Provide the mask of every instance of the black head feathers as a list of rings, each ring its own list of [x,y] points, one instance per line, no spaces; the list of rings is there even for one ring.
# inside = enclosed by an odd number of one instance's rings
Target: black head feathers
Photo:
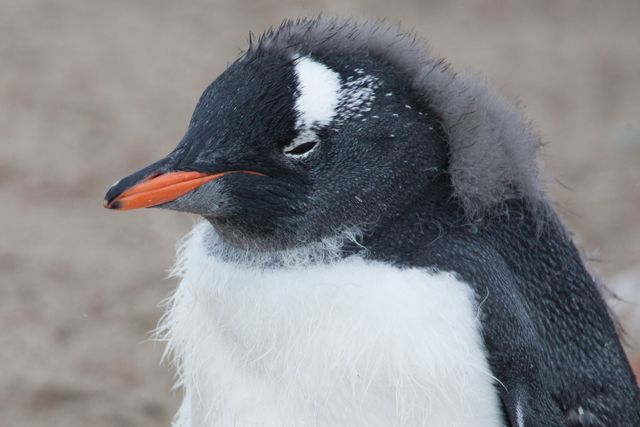
[[[267,53],[286,52],[292,55],[309,55],[320,57],[328,54],[368,52],[371,56],[389,63],[425,101],[438,118],[447,137],[450,156],[449,171],[456,195],[469,217],[480,217],[505,200],[512,198],[524,198],[534,206],[544,198],[536,154],[541,144],[539,138],[514,102],[501,94],[481,76],[465,71],[455,71],[441,58],[433,56],[413,34],[401,31],[397,26],[384,22],[373,22],[350,19],[319,17],[286,22],[267,31],[251,44],[240,60],[247,60]]]
[[[481,78],[468,73],[455,73],[442,59],[431,56],[411,35],[385,23],[332,18],[319,18],[285,22],[281,26],[266,32],[205,90],[195,110],[187,132],[174,151],[164,159],[120,181],[107,195],[107,207],[118,209],[157,206],[199,214],[214,224],[220,233],[241,247],[280,248],[311,242],[353,228],[375,235],[410,209],[426,213],[438,208],[440,220],[461,223],[481,218],[513,199],[525,200],[529,207],[536,207],[543,198],[536,158],[540,142],[514,104],[499,94]]]

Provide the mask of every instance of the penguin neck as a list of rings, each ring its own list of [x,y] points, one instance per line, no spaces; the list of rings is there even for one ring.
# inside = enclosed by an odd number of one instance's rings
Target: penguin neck
[[[446,190],[437,190],[421,196],[404,210],[381,222],[379,227],[364,235],[362,243],[371,258],[389,261],[399,264],[414,265],[450,270],[454,269],[456,252],[461,252],[471,257],[474,251],[490,250],[502,257],[509,264],[517,265],[517,259],[527,247],[526,256],[547,260],[556,255],[547,253],[546,248],[552,245],[571,257],[570,262],[582,267],[580,258],[563,225],[546,201],[541,202],[538,207],[523,199],[513,199],[505,201],[478,220],[470,220],[459,203]]]
[[[375,258],[383,258],[387,260],[402,263],[406,261],[410,262],[412,257],[406,258],[413,249],[420,251],[420,246],[427,245],[441,237],[444,233],[448,234],[469,224],[461,205],[454,199],[451,182],[447,174],[441,174],[431,179],[428,184],[419,190],[414,198],[404,201],[404,204],[385,216],[379,218],[374,228],[365,229],[362,238],[362,247]]]

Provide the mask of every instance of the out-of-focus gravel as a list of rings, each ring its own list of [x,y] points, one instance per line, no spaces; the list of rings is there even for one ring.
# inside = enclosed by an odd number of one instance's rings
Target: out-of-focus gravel
[[[180,398],[171,392],[172,370],[158,364],[163,345],[152,342],[149,334],[162,312],[157,306],[175,284],[163,278],[172,261],[175,242],[196,219],[174,213],[151,210],[123,214],[102,209],[102,195],[113,181],[169,152],[179,140],[199,94],[245,44],[249,30],[257,32],[285,18],[324,12],[389,17],[417,30],[435,50],[459,66],[472,68],[485,74],[508,93],[519,98],[548,143],[543,157],[555,178],[549,183],[563,215],[576,231],[580,244],[604,278],[640,264],[640,2],[635,0],[602,2],[585,0],[513,2],[483,0],[464,2],[406,0],[384,6],[362,1],[234,1],[106,0],[92,3],[71,0],[0,0],[0,209],[2,224],[0,259],[0,426],[167,426]]]

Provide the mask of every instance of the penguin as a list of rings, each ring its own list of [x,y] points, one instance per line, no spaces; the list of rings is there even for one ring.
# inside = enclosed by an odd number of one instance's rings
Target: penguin
[[[318,17],[287,21],[259,36],[202,94],[183,138],[168,156],[115,183],[106,193],[105,207],[117,210],[156,207],[197,214],[203,218],[181,243],[173,273],[181,281],[169,299],[159,329],[167,344],[167,355],[175,365],[184,398],[175,420],[175,426],[406,426],[459,427],[640,426],[640,395],[604,301],[546,192],[536,157],[541,141],[517,106],[474,73],[454,71],[446,61],[431,54],[415,36],[387,23],[341,18]]]

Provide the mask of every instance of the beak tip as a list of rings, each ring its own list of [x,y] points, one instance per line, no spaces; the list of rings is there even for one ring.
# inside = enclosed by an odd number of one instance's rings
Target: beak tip
[[[112,200],[110,203],[106,198],[103,203],[103,207],[107,209],[116,210],[120,209],[122,204],[121,203],[121,202],[117,200]]]

